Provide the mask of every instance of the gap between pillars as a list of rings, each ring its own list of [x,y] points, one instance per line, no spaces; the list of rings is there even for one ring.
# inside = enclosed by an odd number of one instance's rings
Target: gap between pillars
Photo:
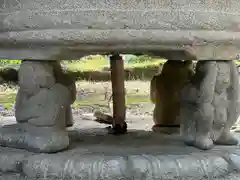
[[[112,126],[113,134],[122,134],[127,132],[127,125],[125,121],[126,117],[126,113],[125,94],[125,88],[124,83],[125,79],[124,66],[124,62],[122,58],[119,54],[115,54],[111,56],[110,57],[110,62],[111,76],[112,90],[113,110],[113,122]]]

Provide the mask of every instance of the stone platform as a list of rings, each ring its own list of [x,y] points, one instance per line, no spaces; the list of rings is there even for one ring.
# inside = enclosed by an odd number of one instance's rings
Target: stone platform
[[[208,151],[201,151],[195,148],[185,146],[179,136],[170,136],[153,133],[149,130],[152,125],[150,119],[143,118],[139,117],[134,119],[128,120],[129,128],[129,133],[125,135],[119,136],[108,135],[106,126],[92,121],[91,117],[82,119],[76,120],[74,127],[68,129],[72,142],[68,150],[53,154],[35,154],[23,150],[0,147],[0,154],[0,179],[32,180],[34,179],[43,180],[47,179],[52,180],[59,179],[76,180],[80,179],[99,180],[111,180],[116,179],[133,180],[151,180],[155,179],[168,180],[177,180],[175,179],[187,180],[222,179],[239,179],[240,175],[240,151],[239,147],[233,146],[226,147],[217,146],[213,149]],[[12,118],[5,119],[1,120],[2,124],[10,124],[14,122]],[[240,140],[240,135],[236,135]]]

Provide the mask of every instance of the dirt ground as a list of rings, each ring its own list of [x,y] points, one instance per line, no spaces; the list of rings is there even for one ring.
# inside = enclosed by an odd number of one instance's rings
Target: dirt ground
[[[91,113],[96,110],[100,110],[102,111],[111,113],[112,109],[112,105],[111,100],[109,101],[111,94],[111,82],[101,82],[81,81],[76,82],[77,90],[77,98],[75,102],[72,106],[73,112],[75,114],[87,113]],[[126,95],[127,111],[136,114],[151,114],[152,110],[152,105],[149,100],[149,81],[126,81],[125,83]],[[0,85],[0,114],[3,116],[14,116],[14,103],[18,87],[11,85],[12,86]]]

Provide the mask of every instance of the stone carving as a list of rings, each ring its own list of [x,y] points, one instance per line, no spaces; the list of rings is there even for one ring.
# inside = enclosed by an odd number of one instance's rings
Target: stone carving
[[[234,145],[238,144],[238,140],[230,133],[230,129],[237,119],[239,115],[239,100],[238,89],[239,89],[237,69],[235,63],[232,61],[199,61],[196,66],[196,73],[188,84],[182,89],[181,96],[181,108],[180,112],[181,126],[181,131],[185,143],[199,148],[205,150],[212,148],[213,144],[228,145]]]
[[[161,72],[153,77],[151,81],[150,90],[150,96],[151,100],[155,105],[153,115],[153,119],[155,124],[152,129],[155,131],[163,133],[180,133],[180,122],[178,117],[180,108],[179,95],[180,91],[184,85],[194,73],[192,65],[192,61],[178,61],[168,60],[164,65]]]
[[[71,78],[71,77],[66,75],[66,73],[64,73],[61,67],[60,61],[55,61],[51,62],[53,66],[55,78],[56,78],[56,82],[61,84],[69,88],[71,99],[71,105],[76,99],[76,87],[75,83]],[[71,108],[69,105],[66,109],[66,117],[65,119],[67,128],[68,127],[73,126],[73,118]]]
[[[18,1],[20,0],[8,1],[10,0],[2,0],[0,3],[0,10],[4,11],[2,10],[15,9],[21,9],[22,8],[22,4]]]
[[[71,126],[73,123],[72,118],[72,114],[70,106],[75,100],[76,96],[76,90],[75,83],[68,76],[63,73],[59,62],[51,61],[30,61],[24,60],[21,65],[18,74],[20,87],[16,98],[15,113],[17,124],[9,125],[5,126],[0,129],[0,144],[12,147],[23,148],[38,152],[54,152],[62,150],[68,147],[69,143],[69,138],[66,130],[66,126]]]

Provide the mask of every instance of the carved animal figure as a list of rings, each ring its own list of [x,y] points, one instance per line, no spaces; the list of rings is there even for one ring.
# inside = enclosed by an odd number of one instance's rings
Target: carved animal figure
[[[181,123],[181,129],[184,141],[187,145],[191,145],[199,148],[205,150],[212,148],[214,144],[227,145],[234,145],[238,144],[238,140],[230,133],[230,129],[239,116],[239,91],[238,75],[235,63],[232,61],[199,61],[196,66],[196,73],[188,84],[182,89],[181,96],[181,111],[180,115]]]
[[[15,114],[17,123],[1,129],[0,134],[1,139],[0,144],[7,144],[12,147],[19,147],[32,150],[38,152],[42,152],[46,153],[59,151],[68,147],[69,143],[69,137],[65,127],[73,125],[70,105],[74,102],[76,95],[76,91],[75,82],[68,76],[62,72],[59,62],[49,61],[39,61],[23,60],[18,73],[20,87],[17,94],[15,106]],[[16,132],[13,134],[5,132]]]
[[[150,97],[151,101],[155,104],[153,115],[153,119],[155,124],[152,128],[153,130],[158,132],[171,134],[172,133],[179,133],[180,127],[180,122],[178,117],[180,108],[179,95],[180,91],[186,82],[191,78],[194,73],[192,63],[192,61],[178,61],[170,60],[165,63],[161,72],[153,77],[151,81],[150,88]]]

